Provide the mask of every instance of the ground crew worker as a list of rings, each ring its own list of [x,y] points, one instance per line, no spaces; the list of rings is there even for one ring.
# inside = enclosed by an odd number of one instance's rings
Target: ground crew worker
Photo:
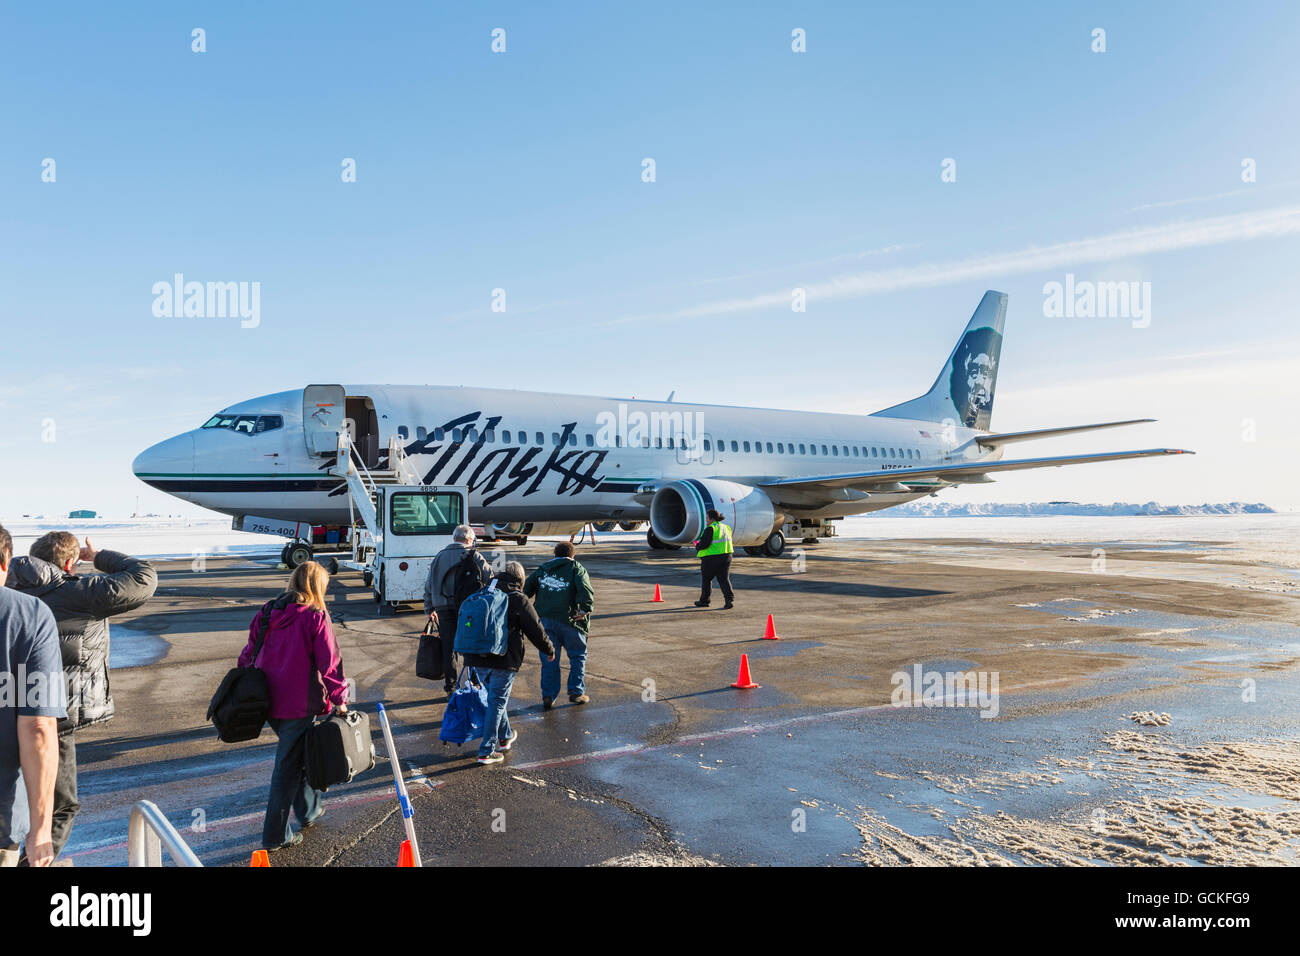
[[[723,513],[711,508],[707,513],[709,524],[696,543],[697,555],[700,559],[702,584],[700,599],[695,603],[695,607],[709,607],[712,581],[715,577],[725,600],[724,610],[734,607],[734,596],[729,577],[731,559],[733,551],[732,529],[723,522]]]

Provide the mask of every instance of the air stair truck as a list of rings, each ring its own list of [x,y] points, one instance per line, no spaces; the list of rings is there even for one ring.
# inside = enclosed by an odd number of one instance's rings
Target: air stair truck
[[[397,437],[390,439],[386,469],[367,469],[345,430],[339,432],[336,462],[329,472],[347,482],[351,520],[352,557],[329,562],[331,574],[343,567],[361,572],[364,585],[372,587],[380,615],[395,613],[399,604],[422,602],[430,564],[438,552],[453,540],[455,526],[468,523],[468,487],[421,484]]]

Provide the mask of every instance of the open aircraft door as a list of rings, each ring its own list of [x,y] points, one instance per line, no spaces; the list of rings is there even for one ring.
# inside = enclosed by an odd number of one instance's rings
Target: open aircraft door
[[[346,392],[342,385],[309,385],[303,391],[303,422],[304,436],[308,453],[315,456],[331,455],[337,452],[338,434],[345,424]]]

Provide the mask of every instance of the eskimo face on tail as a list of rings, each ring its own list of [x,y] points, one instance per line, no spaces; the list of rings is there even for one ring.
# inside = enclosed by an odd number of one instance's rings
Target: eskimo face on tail
[[[987,430],[990,424],[1002,335],[993,329],[984,327],[968,331],[953,354],[949,385],[951,398],[959,419],[963,426]]]

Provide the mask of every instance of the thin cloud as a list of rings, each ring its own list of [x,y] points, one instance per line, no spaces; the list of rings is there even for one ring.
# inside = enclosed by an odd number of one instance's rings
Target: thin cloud
[[[1192,248],[1300,234],[1300,204],[1272,209],[1129,229],[1100,236],[956,260],[848,274],[803,286],[808,302],[850,299],[904,290],[948,285],[968,281],[986,281],[994,277],[1023,274]],[[718,300],[663,313],[621,317],[602,324],[613,325],[644,321],[668,321],[728,315],[790,305],[792,289],[786,289],[747,297]]]
[[[1296,185],[1296,180],[1287,182],[1264,185],[1254,185],[1243,188],[1212,194],[1146,203],[1131,208],[1127,211],[1131,213],[1145,210],[1206,202],[1273,189],[1288,187]]]

